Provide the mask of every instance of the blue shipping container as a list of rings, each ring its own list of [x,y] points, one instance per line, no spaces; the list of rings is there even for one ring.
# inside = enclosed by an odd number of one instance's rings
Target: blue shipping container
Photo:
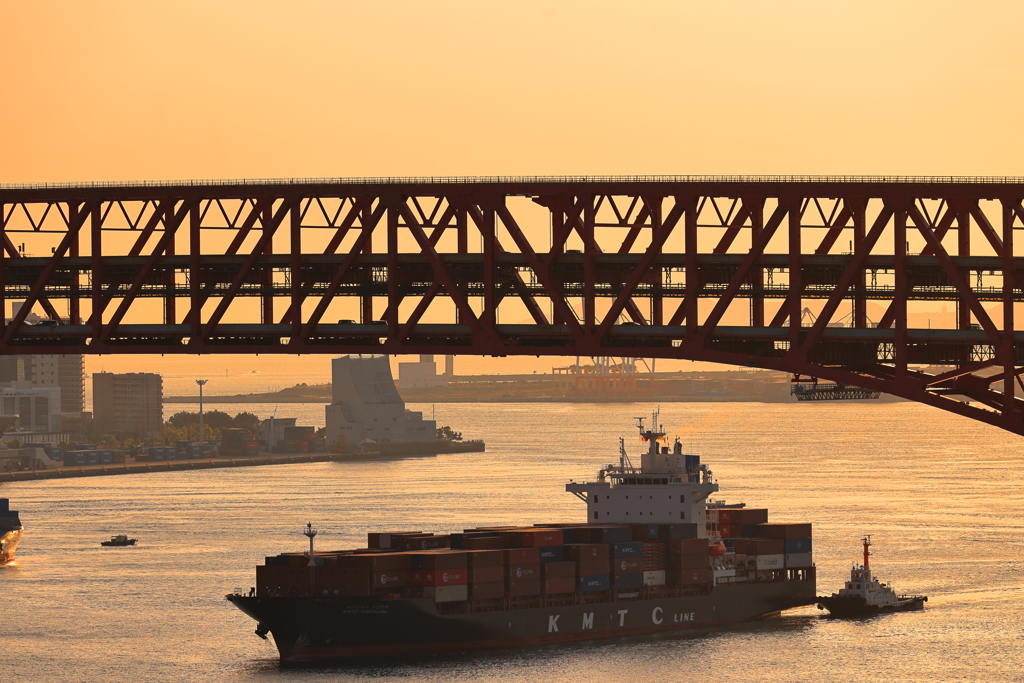
[[[89,451],[88,456],[88,465],[94,465],[99,464],[100,456],[97,451]]]
[[[617,589],[642,588],[644,584],[644,576],[643,572],[631,572],[633,573],[616,574],[613,578],[613,586]]]
[[[609,575],[593,575],[580,577],[579,582],[579,588],[580,592],[597,591],[610,589],[610,579]],[[641,578],[642,581],[642,574],[640,574]]]
[[[561,546],[548,546],[539,548],[539,557],[541,563],[562,561],[564,558],[564,548]]]
[[[612,544],[612,558],[641,557],[643,554],[643,542],[624,542],[622,543],[616,543]]]
[[[101,453],[100,459],[102,464],[113,464],[113,453],[109,451],[106,451]]]
[[[151,456],[154,461],[164,461],[165,457],[162,449],[155,448],[151,450]]]
[[[786,554],[808,553],[812,552],[812,539],[808,538],[803,539],[785,539]]]

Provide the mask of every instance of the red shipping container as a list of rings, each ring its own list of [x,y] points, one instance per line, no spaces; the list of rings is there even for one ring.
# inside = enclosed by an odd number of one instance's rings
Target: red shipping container
[[[442,570],[443,569],[464,569],[468,567],[467,552],[458,550],[437,549],[429,551],[410,553],[413,558],[413,567],[417,566],[422,569]]]
[[[514,581],[540,579],[540,563],[535,564],[519,565],[510,565],[508,568],[508,581]]]
[[[560,562],[541,563],[542,575],[544,579],[567,578],[575,580],[576,576],[576,563],[569,561],[564,561]]]
[[[596,560],[585,560],[578,562],[577,575],[581,577],[588,576],[607,575],[609,572],[609,561],[606,559],[600,559]]]
[[[482,537],[464,538],[462,544],[464,550],[500,550],[504,548],[504,544],[502,540],[499,536]]]
[[[673,570],[668,574],[672,579],[672,585],[685,585],[704,584],[709,583],[711,577],[709,568],[705,567],[700,569],[685,569],[678,571]]]
[[[576,587],[577,580],[572,576],[567,578],[544,578],[542,586],[543,593],[547,595],[568,593],[572,593],[576,592],[577,586]]]
[[[718,529],[720,535],[724,538],[731,538],[735,535],[737,536],[741,533],[740,529],[740,525],[736,525],[735,530],[732,525],[720,523]]]
[[[772,523],[761,525],[764,538],[787,539],[803,539],[812,537],[812,525],[809,523],[798,523],[788,524]]]
[[[711,573],[709,567],[704,567],[697,569],[688,569],[682,571],[682,578],[684,585],[709,583],[711,579]]]
[[[761,538],[759,539],[736,539],[734,545],[736,553],[752,555],[764,555],[785,554],[785,542],[783,539],[769,538]]]
[[[681,569],[688,569],[707,568],[709,563],[708,554],[681,554],[673,553],[670,557],[669,565],[672,570]]]
[[[564,546],[567,554],[567,558],[578,561],[591,560],[601,560],[605,561],[609,559],[609,546],[605,544],[578,543],[580,544],[571,544]]]
[[[406,586],[409,572],[403,571],[386,571],[384,572],[374,572],[370,575],[373,588],[386,588]]]
[[[718,519],[719,523],[729,524],[733,525],[740,524],[760,524],[768,521],[768,509],[742,508],[744,509],[718,509]]]
[[[342,555],[338,556],[336,562],[339,566],[348,567],[359,567],[374,571],[404,570],[410,568],[411,554],[402,552],[398,553],[377,553]]]
[[[750,508],[741,510],[737,520],[730,522],[734,524],[762,524],[768,522],[768,509],[759,509]]]
[[[474,583],[483,583],[504,582],[506,571],[504,566],[500,565],[498,566],[478,567],[474,567],[469,570],[470,581]]]
[[[470,568],[497,567],[502,567],[505,565],[504,554],[503,550],[475,550],[466,553],[467,559],[467,563]]]
[[[510,565],[536,564],[539,563],[539,550],[536,548],[510,548],[505,550],[505,564]]]
[[[482,600],[499,599],[505,597],[506,589],[504,581],[497,582],[487,582],[471,583],[469,586],[469,595],[471,600]]]
[[[669,541],[669,547],[672,552],[684,554],[708,553],[709,543],[708,538],[695,538],[693,539],[674,539]]]
[[[561,531],[556,529],[532,529],[529,531],[520,532],[520,542],[523,547],[549,547],[562,545],[563,535]]]
[[[618,558],[612,560],[612,574],[636,573],[643,571],[643,560],[638,556],[633,558]]]
[[[407,550],[426,550],[444,548],[450,547],[450,535],[439,535],[441,536],[418,537],[404,540],[401,547]]]
[[[413,585],[426,586],[458,585],[468,583],[468,570],[464,569],[440,569],[436,570],[414,570],[409,573],[409,583]]]
[[[539,579],[532,579],[534,580],[508,581],[508,598],[520,597],[535,596],[540,594],[541,590],[541,583]]]
[[[372,532],[368,533],[368,547],[378,549],[383,548],[387,549],[392,547],[391,543],[393,535],[402,535],[417,534],[422,535],[424,532],[419,531],[415,532]]]

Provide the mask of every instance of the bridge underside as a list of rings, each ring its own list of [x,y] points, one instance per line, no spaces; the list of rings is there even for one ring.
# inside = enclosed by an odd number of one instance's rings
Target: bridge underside
[[[914,178],[685,178],[427,179],[0,187],[0,305],[23,304],[0,328],[0,353],[332,353],[617,356],[687,359],[777,369],[902,396],[1024,434],[1023,348],[1015,333],[1015,305],[1021,301],[1024,259],[1015,256],[1014,233],[1024,227],[1024,182],[1019,179]],[[918,313],[945,304],[952,310],[923,327]],[[31,311],[44,315],[43,324],[29,324]]]

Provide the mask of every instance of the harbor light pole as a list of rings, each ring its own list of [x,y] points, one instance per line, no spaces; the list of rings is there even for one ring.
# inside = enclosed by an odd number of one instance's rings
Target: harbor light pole
[[[195,381],[199,387],[199,436],[200,454],[202,451],[202,447],[204,443],[203,404],[203,386],[209,381],[205,379],[200,379]]]

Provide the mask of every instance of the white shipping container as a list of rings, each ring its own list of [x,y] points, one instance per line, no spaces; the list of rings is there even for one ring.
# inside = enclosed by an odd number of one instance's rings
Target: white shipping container
[[[800,568],[811,567],[813,563],[812,553],[797,553],[793,554],[785,554],[785,566],[789,568]]]
[[[772,555],[757,555],[756,569],[759,570],[782,569],[785,565],[785,554],[774,554]]]
[[[717,579],[725,577],[732,577],[736,576],[736,569],[715,569],[714,572],[714,577]]]
[[[468,587],[465,583],[461,585],[437,586],[429,586],[424,588],[424,597],[433,598],[435,602],[446,602],[465,601],[468,597]]]
[[[666,570],[649,570],[643,572],[644,576],[644,586],[662,586],[666,585]]]

